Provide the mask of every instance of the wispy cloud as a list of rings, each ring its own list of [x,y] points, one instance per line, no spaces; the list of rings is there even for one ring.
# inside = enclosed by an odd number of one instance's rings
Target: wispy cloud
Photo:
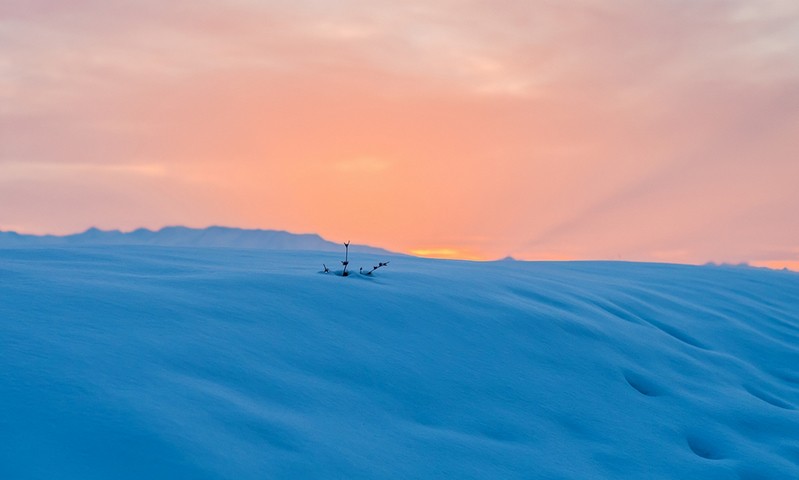
[[[132,175],[150,177],[165,177],[169,174],[167,168],[160,164],[99,164],[77,163],[50,163],[0,162],[0,181],[11,181],[27,179],[41,179],[49,177],[77,176],[105,174],[125,176]]]
[[[390,162],[384,159],[371,157],[359,157],[356,158],[339,161],[334,164],[334,168],[338,171],[346,173],[371,173],[382,172],[390,168],[391,164]]]

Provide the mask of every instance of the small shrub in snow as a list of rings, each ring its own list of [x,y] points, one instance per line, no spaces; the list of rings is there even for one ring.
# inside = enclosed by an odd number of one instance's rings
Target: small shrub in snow
[[[350,273],[347,269],[349,264],[348,257],[348,248],[350,244],[349,241],[344,243],[345,249],[345,259],[341,262],[344,267],[342,273],[341,271],[341,276],[348,277]],[[370,275],[379,268],[387,266],[389,262],[380,262],[370,270],[364,271],[363,267],[360,266],[359,273],[363,275]],[[330,269],[323,263],[323,273],[330,273]]]

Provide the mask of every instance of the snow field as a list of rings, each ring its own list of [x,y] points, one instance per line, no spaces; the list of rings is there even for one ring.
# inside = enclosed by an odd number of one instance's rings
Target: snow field
[[[337,253],[115,246],[0,249],[0,479],[194,478],[199,479],[323,478],[500,478],[799,479],[799,274],[739,267],[707,267],[611,262],[460,262],[359,254],[351,256],[352,277],[318,273],[322,263],[339,266]],[[358,275],[356,268],[391,259],[391,264],[369,277]]]

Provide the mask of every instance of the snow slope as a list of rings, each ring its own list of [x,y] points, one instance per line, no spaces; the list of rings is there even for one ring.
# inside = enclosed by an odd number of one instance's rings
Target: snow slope
[[[327,253],[148,247],[0,249],[0,479],[271,479],[276,478],[409,479],[413,478],[550,479],[797,479],[799,469],[799,274],[748,268],[622,263],[459,262],[399,257],[352,256],[354,268],[390,258],[391,264],[371,277],[319,274],[321,263],[334,264],[340,255]]]

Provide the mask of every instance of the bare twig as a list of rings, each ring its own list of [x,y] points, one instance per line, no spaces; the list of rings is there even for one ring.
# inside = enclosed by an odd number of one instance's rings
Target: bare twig
[[[377,266],[373,266],[372,269],[366,272],[363,271],[363,267],[360,268],[359,273],[363,274],[364,275],[370,275],[376,270],[382,267],[383,267],[387,266],[389,262],[385,262],[379,262]]]

